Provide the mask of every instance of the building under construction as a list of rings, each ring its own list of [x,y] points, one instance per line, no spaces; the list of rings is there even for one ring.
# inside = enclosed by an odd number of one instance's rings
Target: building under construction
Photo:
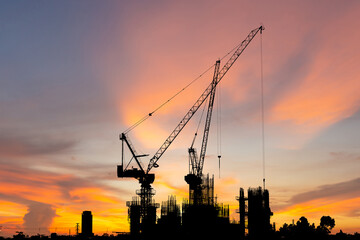
[[[213,234],[209,229],[219,229],[219,226],[228,225],[230,224],[229,217],[229,206],[217,203],[216,198],[214,195],[214,177],[210,178],[208,174],[206,177],[203,177],[201,187],[201,194],[199,194],[201,200],[195,200],[191,191],[190,194],[190,201],[186,199],[182,202],[182,209],[174,196],[169,196],[167,201],[162,202],[160,219],[156,220],[156,211],[160,206],[154,202],[149,205],[146,216],[146,220],[145,223],[141,217],[141,200],[137,197],[132,200],[127,202],[128,209],[128,215],[130,223],[130,230],[131,234],[134,238],[148,238],[154,234],[160,235],[166,238],[166,236],[182,236],[189,239],[189,237],[199,235],[198,237],[202,236],[206,233]]]
[[[240,222],[231,222],[229,216],[229,205],[218,203],[214,193],[214,179],[207,176],[203,178],[202,188],[203,192],[202,197],[202,201],[184,199],[181,208],[175,196],[169,196],[168,201],[163,201],[160,207],[159,204],[153,203],[150,206],[148,217],[146,222],[142,222],[140,211],[140,201],[137,197],[128,202],[130,227],[131,235],[133,239],[223,239],[237,236],[241,239],[263,239],[271,235],[272,227],[269,220],[272,215],[269,204],[269,192],[260,188],[248,189],[248,195],[246,198],[242,187],[240,190],[240,196],[236,198],[239,202],[239,206]],[[160,217],[158,219],[156,214],[157,208],[160,208]]]
[[[130,232],[133,238],[135,239],[139,239],[141,235],[148,236],[149,234],[150,236],[156,222],[156,211],[158,207],[159,209],[159,204],[155,203],[154,200],[150,203],[147,205],[145,218],[141,216],[143,216],[142,210],[141,201],[139,197],[134,197],[131,201],[127,201],[128,213],[128,217],[130,224]]]
[[[250,239],[263,239],[268,236],[272,230],[272,226],[270,222],[270,218],[273,214],[270,209],[269,198],[269,194],[268,190],[260,188],[248,188],[248,197],[245,197],[244,189],[240,187],[240,193],[237,199],[239,202],[239,210],[238,212],[240,216],[239,227],[240,225],[240,236],[244,239],[246,231],[247,230]]]

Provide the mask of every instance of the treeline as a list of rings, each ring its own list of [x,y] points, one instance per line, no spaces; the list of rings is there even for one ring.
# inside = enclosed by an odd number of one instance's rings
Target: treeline
[[[335,219],[328,216],[321,217],[319,226],[315,226],[315,223],[310,224],[306,217],[301,217],[297,222],[293,224],[289,224],[285,223],[278,231],[274,232],[272,238],[275,239],[294,240],[298,240],[302,239],[309,240],[315,239],[320,240],[327,240],[325,239],[334,240],[360,240],[360,233],[350,234],[346,234],[341,231],[335,234],[330,234],[332,229],[335,227]]]
[[[253,236],[251,234],[246,236],[244,240],[318,240],[360,240],[360,233],[350,234],[343,233],[340,229],[340,232],[331,234],[331,230],[335,227],[335,220],[329,216],[323,216],[320,220],[320,224],[316,227],[314,223],[310,224],[306,217],[302,217],[295,223],[289,224],[285,223],[278,231],[271,230],[261,235]],[[101,236],[96,235],[90,238],[86,238],[79,235],[72,236],[58,235],[54,232],[49,236],[42,235],[26,236],[23,232],[19,232],[11,238],[6,238],[0,237],[0,240],[8,240],[12,239],[17,240],[23,240],[27,239],[34,240],[147,240],[146,237],[140,237],[136,239],[128,233],[116,234],[109,235],[105,233]],[[191,236],[187,235],[184,239],[184,235],[169,234],[168,239],[177,239],[192,240]],[[229,226],[235,227],[235,231],[231,235],[231,239],[237,239],[242,240],[238,234],[237,228],[238,224],[230,224]],[[228,240],[225,233],[223,238],[220,236],[207,237],[207,240],[217,239]]]

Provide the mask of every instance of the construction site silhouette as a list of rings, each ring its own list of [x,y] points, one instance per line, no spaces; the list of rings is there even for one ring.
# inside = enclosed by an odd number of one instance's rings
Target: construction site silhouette
[[[140,207],[141,207],[139,198],[126,203],[129,208],[130,233],[131,239],[229,239],[235,236],[245,240],[245,229],[248,229],[248,237],[251,239],[263,239],[271,235],[274,229],[270,222],[270,218],[272,214],[269,205],[269,192],[260,187],[255,189],[248,189],[248,197],[244,197],[244,190],[240,188],[240,196],[238,197],[239,205],[240,223],[231,222],[229,216],[229,205],[218,203],[214,194],[214,179],[207,175],[203,180],[201,186],[202,192],[201,199],[196,201],[192,199],[183,201],[181,209],[174,196],[169,196],[167,201],[162,202],[161,207],[161,217],[156,221],[156,209],[160,205],[153,203],[150,208],[151,214],[148,214],[146,221],[141,221]]]
[[[249,188],[246,197],[244,189],[240,188],[238,199],[239,222],[230,221],[229,214],[229,206],[218,202],[214,192],[214,177],[202,173],[204,165],[217,86],[232,66],[258,33],[262,34],[265,28],[261,26],[252,30],[243,41],[222,58],[216,61],[214,65],[207,69],[204,73],[214,68],[212,81],[176,126],[156,152],[150,159],[148,165],[144,167],[141,160],[150,155],[146,154],[138,154],[134,145],[130,140],[129,133],[152,116],[169,102],[200,78],[203,74],[192,81],[169,99],[120,134],[120,139],[122,143],[122,151],[121,164],[117,166],[117,178],[134,178],[140,183],[140,189],[136,191],[137,196],[127,203],[130,226],[130,235],[131,239],[215,239],[228,239],[232,238],[245,239],[281,239],[286,237],[290,239],[300,236],[311,238],[310,235],[293,234],[287,234],[288,231],[301,228],[290,228],[281,230],[286,233],[281,236],[275,231],[275,224],[271,224],[270,218],[273,214],[270,208],[269,192],[265,187],[264,121],[263,96],[263,87],[261,88],[262,109],[263,187]],[[159,167],[160,159],[202,105],[204,106],[191,146],[188,148],[189,172],[184,178],[189,187],[189,197],[180,204],[174,196],[169,196],[167,201],[158,204],[154,200],[155,190],[151,187],[155,180],[155,174],[151,170]],[[198,153],[194,145],[202,119],[203,114],[206,110],[200,152]],[[221,150],[221,144],[218,143],[219,172],[220,172]],[[221,68],[221,62],[225,57],[229,58]],[[161,214],[158,220],[156,212],[159,207]],[[125,160],[125,152],[132,158]],[[305,228],[299,232],[312,232]],[[263,84],[261,67],[261,87]],[[262,56],[262,36],[261,39],[261,58]],[[221,133],[218,128],[218,139]],[[303,226],[303,220],[298,225]],[[322,232],[320,228],[316,233]]]
[[[229,216],[229,206],[218,203],[211,193],[207,196],[202,203],[193,204],[188,201],[183,201],[181,209],[179,204],[174,196],[169,196],[167,201],[162,202],[161,207],[157,204],[154,204],[153,213],[155,214],[152,219],[145,222],[140,222],[140,203],[135,199],[128,202],[130,227],[130,232],[116,232],[110,235],[105,233],[101,236],[92,234],[92,215],[90,211],[84,211],[81,226],[82,232],[75,235],[60,235],[53,233],[49,236],[42,235],[26,236],[23,232],[19,232],[11,239],[22,240],[28,239],[35,240],[46,239],[67,240],[138,240],[167,239],[184,240],[207,239],[211,240],[220,239],[259,240],[300,240],[305,239],[310,240],[314,239],[327,240],[360,240],[360,234],[356,233],[352,235],[344,233],[341,231],[334,235],[330,234],[335,225],[335,220],[329,216],[323,216],[320,220],[319,227],[309,223],[306,217],[300,217],[297,223],[285,224],[276,231],[275,224],[271,224],[270,219],[273,214],[270,209],[269,202],[269,192],[259,187],[257,188],[248,188],[246,197],[244,189],[240,188],[239,195],[237,199],[239,203],[239,221],[230,221]],[[206,177],[205,185],[209,186],[209,191],[213,193],[213,185],[208,185],[214,179]],[[160,217],[156,219],[156,209],[160,207]],[[0,239],[7,239],[0,236]]]
[[[245,192],[244,188],[239,188],[239,194],[236,198],[238,206],[239,221],[231,220],[229,205],[218,202],[215,192],[214,176],[202,173],[204,165],[214,103],[217,86],[238,58],[258,33],[262,34],[265,27],[261,26],[252,30],[242,42],[232,50],[233,53],[221,68],[220,63],[224,58],[216,61],[206,72],[214,68],[212,81],[181,120],[155,154],[151,157],[147,166],[143,167],[141,159],[149,154],[138,154],[128,135],[132,130],[152,116],[161,108],[194,82],[197,78],[176,94],[153,111],[146,115],[120,135],[122,146],[121,164],[117,165],[117,178],[132,178],[137,180],[140,186],[132,200],[125,202],[128,209],[128,218],[130,225],[130,232],[113,235],[94,236],[93,229],[93,216],[91,211],[82,211],[81,233],[79,233],[79,224],[76,225],[76,235],[61,236],[56,233],[51,233],[51,239],[102,239],[147,240],[154,239],[161,240],[170,239],[177,240],[224,239],[255,240],[272,239],[276,240],[289,239],[360,239],[359,234],[350,235],[340,232],[335,235],[330,235],[336,221],[329,216],[323,216],[320,221],[320,225],[316,227],[308,222],[307,218],[301,217],[296,223],[284,224],[277,232],[275,223],[271,223],[272,212],[270,206],[270,193],[265,187],[265,159],[263,158],[264,171],[263,178],[263,187],[249,188]],[[169,196],[167,201],[163,201],[161,205],[154,200],[155,190],[151,187],[155,180],[155,174],[150,172],[154,168],[158,168],[161,157],[186,125],[202,105],[204,106],[203,114],[207,109],[204,123],[203,136],[201,140],[201,147],[199,155],[194,145],[202,118],[202,114],[190,148],[188,148],[189,163],[189,173],[183,178],[188,185],[188,198],[179,202],[175,196]],[[39,235],[27,237],[22,231],[12,237],[18,239],[47,239],[47,236]],[[131,157],[128,161],[124,158],[126,150]],[[219,169],[221,158],[221,151],[218,151]],[[160,209],[159,218],[156,212]]]
[[[214,177],[204,176],[203,171],[216,91],[217,86],[239,57],[258,33],[262,34],[265,27],[261,26],[252,30],[242,42],[206,71],[214,67],[214,74],[210,84],[195,102],[150,160],[147,169],[143,167],[140,159],[149,155],[145,154],[138,154],[129,137],[129,132],[145,121],[199,78],[197,78],[191,82],[167,101],[145,116],[124,132],[119,135],[122,142],[122,154],[121,163],[117,168],[117,177],[122,178],[134,178],[139,181],[141,188],[135,192],[138,196],[127,202],[129,210],[130,232],[133,239],[166,239],[170,237],[174,239],[228,238],[236,234],[236,229],[229,219],[229,206],[218,203],[214,195]],[[203,104],[204,108],[203,113],[207,109],[200,153],[198,155],[194,145],[202,118],[202,113],[191,145],[188,150],[189,158],[189,172],[184,178],[189,187],[189,199],[183,202],[181,210],[175,198],[171,196],[167,202],[163,202],[161,209],[161,217],[156,225],[156,209],[160,207],[153,199],[155,192],[151,185],[155,179],[155,173],[150,173],[151,169],[159,167],[158,161]],[[258,191],[248,190],[249,198],[239,197],[239,202],[244,208],[241,213],[245,224],[245,217],[249,222],[253,222],[251,235],[258,236],[263,236],[271,229],[270,220],[269,196],[267,191],[259,188]],[[131,159],[126,163],[124,155],[126,150],[130,153]],[[221,60],[231,54],[232,54],[220,69]],[[220,168],[221,149],[218,154]],[[209,102],[206,109],[204,102]],[[249,205],[248,212],[244,209]],[[265,208],[260,210],[257,208]]]

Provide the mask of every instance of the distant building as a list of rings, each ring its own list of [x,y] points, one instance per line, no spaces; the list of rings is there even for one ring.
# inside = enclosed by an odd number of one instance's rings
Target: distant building
[[[82,216],[82,221],[81,228],[82,230],[81,235],[85,237],[90,237],[94,235],[93,233],[93,229],[92,227],[93,223],[93,219],[91,211],[83,211]]]

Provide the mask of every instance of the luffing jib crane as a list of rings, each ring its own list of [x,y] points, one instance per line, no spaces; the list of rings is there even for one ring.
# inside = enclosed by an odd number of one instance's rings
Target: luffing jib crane
[[[219,60],[215,65],[215,70],[214,77],[210,85],[205,90],[176,127],[150,160],[146,170],[141,166],[140,158],[148,156],[149,155],[138,155],[130,141],[127,132],[120,134],[120,139],[122,142],[122,164],[117,166],[117,176],[120,178],[134,178],[138,180],[141,185],[141,190],[136,192],[140,197],[141,207],[140,211],[141,213],[142,221],[146,220],[147,216],[147,211],[149,204],[151,204],[154,192],[151,186],[155,179],[155,175],[149,171],[158,167],[158,161],[193,116],[208,97],[211,96],[210,105],[212,100],[213,102],[216,87],[234,63],[242,53],[258,32],[262,33],[265,27],[261,26],[251,31],[238,47],[223,67],[219,71],[220,64]],[[196,180],[202,173],[202,171],[206,149],[208,135],[209,131],[205,127],[202,147],[200,156],[198,160],[194,162],[192,171],[188,176],[190,184],[194,182],[196,187]],[[124,147],[125,143],[132,156],[132,158],[124,169]],[[139,168],[128,168],[133,158]],[[207,121],[206,124],[210,124],[212,105],[211,107],[211,111],[208,111]]]

